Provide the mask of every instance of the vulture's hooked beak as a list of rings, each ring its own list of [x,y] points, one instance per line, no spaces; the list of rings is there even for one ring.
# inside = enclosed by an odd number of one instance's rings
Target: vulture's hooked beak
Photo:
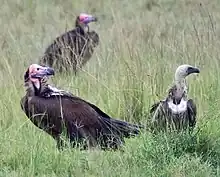
[[[83,21],[83,23],[87,24],[91,22],[95,22],[98,21],[97,17],[91,16],[93,15],[88,15]]]
[[[187,69],[187,73],[188,75],[194,73],[200,73],[200,70],[198,68],[194,67],[190,67]]]
[[[46,76],[50,76],[55,75],[54,69],[49,67],[42,67],[39,71],[31,76],[33,78],[42,78]]]

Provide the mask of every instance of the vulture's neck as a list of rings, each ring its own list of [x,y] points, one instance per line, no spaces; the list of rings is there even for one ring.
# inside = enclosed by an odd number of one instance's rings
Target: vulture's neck
[[[182,97],[187,94],[187,84],[185,78],[186,77],[175,77],[175,81],[176,91],[175,96],[180,97]]]
[[[36,87],[33,82],[32,82],[29,80],[25,82],[26,91],[26,95],[29,97],[35,96],[38,95],[39,91],[38,87],[37,89]]]
[[[84,35],[85,33],[89,32],[89,26],[84,24],[78,23],[76,23],[76,26],[75,24],[77,32]]]
[[[26,92],[27,96],[29,97],[36,96],[40,96],[42,92],[45,92],[43,91],[47,88],[47,84],[48,85],[46,80],[42,79],[39,81],[39,85],[34,84],[33,82],[29,80],[25,82]]]
[[[174,105],[180,104],[180,103],[182,99],[182,98],[186,98],[187,96],[187,90],[185,78],[180,78],[182,79],[177,78],[179,79],[175,79],[175,81],[174,85],[169,91],[169,93],[168,100],[172,101]]]

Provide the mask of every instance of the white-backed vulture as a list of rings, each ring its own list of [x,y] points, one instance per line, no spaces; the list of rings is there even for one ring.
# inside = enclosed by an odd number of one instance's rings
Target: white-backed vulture
[[[26,91],[26,95],[21,100],[21,106],[26,115],[38,128],[42,129],[52,136],[57,142],[58,148],[62,148],[62,142],[60,137],[64,130],[67,132],[67,136],[74,146],[81,143],[85,150],[86,148],[98,146],[103,149],[117,149],[123,144],[125,136],[127,138],[139,134],[141,126],[136,125],[112,118],[98,108],[94,105],[70,93],[63,90],[60,90],[47,84],[47,79],[44,78],[54,74],[54,70],[49,67],[44,67],[37,64],[32,64],[27,70],[24,76]]]
[[[151,113],[152,123],[153,129],[166,131],[169,130],[173,130],[178,131],[185,130],[190,127],[191,131],[195,126],[196,122],[196,115],[197,113],[196,106],[193,100],[188,98],[187,95],[187,87],[186,80],[185,78],[189,75],[193,73],[200,73],[200,70],[198,68],[188,65],[182,65],[177,68],[177,69],[175,73],[175,81],[174,85],[170,88],[168,92],[168,96],[163,100],[159,102],[154,104],[151,108],[150,113]]]
[[[99,35],[94,31],[90,31],[88,26],[90,22],[94,22],[97,21],[97,18],[91,15],[83,13],[81,13],[76,19],[75,25],[75,29],[69,31],[56,38],[53,42],[53,43],[48,46],[45,51],[44,54],[40,60],[40,65],[46,65],[55,68],[60,72],[65,71],[72,70],[76,73],[78,69],[83,68],[81,67],[87,63],[87,62],[91,57],[93,53],[95,48],[98,46],[99,42]]]

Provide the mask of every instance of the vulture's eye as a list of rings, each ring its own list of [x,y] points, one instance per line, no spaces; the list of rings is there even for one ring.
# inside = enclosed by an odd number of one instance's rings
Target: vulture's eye
[[[40,68],[37,68],[37,70],[40,70]]]

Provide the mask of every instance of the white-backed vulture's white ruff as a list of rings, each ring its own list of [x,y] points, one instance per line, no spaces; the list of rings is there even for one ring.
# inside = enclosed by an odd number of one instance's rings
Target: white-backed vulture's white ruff
[[[173,104],[172,100],[168,101],[168,105],[170,109],[171,109],[173,113],[178,114],[182,112],[186,111],[187,107],[187,101],[186,101],[182,99],[180,103],[180,104],[177,105]]]

